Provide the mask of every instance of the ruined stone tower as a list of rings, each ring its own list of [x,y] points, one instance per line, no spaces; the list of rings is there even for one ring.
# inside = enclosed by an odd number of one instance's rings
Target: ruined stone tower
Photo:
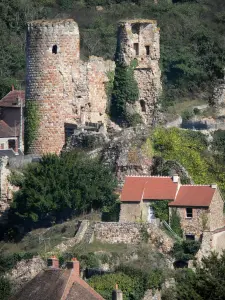
[[[76,22],[70,20],[34,21],[28,24],[26,56],[27,61],[26,78],[26,98],[27,120],[25,120],[25,142],[30,153],[59,152],[65,142],[64,131],[64,125],[65,119],[68,119],[70,112],[68,108],[72,103],[74,90],[73,85],[73,71],[80,56],[79,39],[79,31]],[[72,117],[70,122],[75,122]]]
[[[127,20],[119,23],[118,34],[118,42],[117,57],[121,62],[127,66],[129,66],[134,59],[137,61],[137,67],[135,68],[134,75],[139,87],[139,100],[133,105],[132,109],[141,115],[142,119],[145,124],[151,124],[153,119],[154,111],[158,98],[161,92],[161,73],[159,65],[160,53],[160,36],[159,29],[157,26],[157,22],[153,20]]]
[[[71,19],[65,20],[53,20],[47,21],[43,20],[28,22],[27,33],[26,58],[27,62],[26,71],[26,93],[25,126],[25,152],[34,154],[53,153],[59,153],[65,143],[66,136],[68,131],[72,132],[77,125],[84,125],[88,123],[105,124],[106,120],[106,113],[107,97],[104,84],[108,81],[107,72],[114,69],[114,63],[95,57],[91,57],[87,63],[80,60],[80,44],[79,31],[77,23]]]

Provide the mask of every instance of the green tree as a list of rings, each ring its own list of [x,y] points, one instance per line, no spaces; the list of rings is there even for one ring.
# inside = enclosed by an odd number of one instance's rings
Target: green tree
[[[100,164],[98,160],[88,158],[84,153],[73,152],[66,153],[59,157],[53,154],[43,156],[40,162],[28,165],[24,170],[22,180],[18,183],[18,177],[13,176],[11,180],[16,182],[20,187],[19,191],[15,193],[13,202],[11,208],[11,213],[19,217],[20,223],[23,219],[26,222],[36,222],[46,220],[53,221],[66,218],[74,213],[78,214],[82,212],[88,212],[92,209],[100,209],[114,205],[116,198],[114,191],[116,185],[116,181],[110,170],[106,167]]]

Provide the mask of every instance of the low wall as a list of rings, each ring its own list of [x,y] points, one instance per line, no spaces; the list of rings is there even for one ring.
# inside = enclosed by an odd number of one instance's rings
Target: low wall
[[[161,252],[168,253],[173,246],[173,240],[165,233],[161,229],[155,225],[150,223],[143,223],[143,224],[132,222],[133,223],[121,222],[96,222],[94,229],[94,235],[95,239],[101,242],[109,243],[113,244],[117,243],[134,244],[138,244],[142,242],[146,242],[155,247]]]

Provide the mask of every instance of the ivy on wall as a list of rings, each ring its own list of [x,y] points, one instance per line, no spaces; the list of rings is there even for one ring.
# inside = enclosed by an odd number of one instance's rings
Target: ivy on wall
[[[24,140],[24,147],[25,153],[28,153],[32,144],[36,137],[40,120],[39,117],[39,113],[38,104],[34,101],[28,100],[26,101],[25,114],[25,121]]]
[[[154,209],[155,217],[161,219],[159,220],[163,221],[169,222],[169,210],[168,203],[171,201],[167,200],[162,200],[158,201],[154,201],[150,204],[153,209]]]
[[[134,70],[137,65],[137,60],[133,60],[129,66],[124,66],[121,62],[117,62],[116,65],[114,81],[112,95],[112,100],[110,110],[111,116],[116,120],[122,120],[126,122],[130,126],[136,125],[136,123],[140,123],[141,117],[136,113],[132,114],[127,111],[126,104],[134,104],[137,99],[138,101],[139,95],[139,91],[137,82],[134,77]]]

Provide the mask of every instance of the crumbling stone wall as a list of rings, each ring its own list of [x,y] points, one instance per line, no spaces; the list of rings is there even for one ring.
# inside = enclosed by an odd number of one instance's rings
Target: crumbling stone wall
[[[212,200],[209,209],[209,225],[210,231],[213,231],[224,226],[224,221],[225,221],[223,212],[224,210],[224,202],[220,193],[219,189],[216,189]]]
[[[3,223],[7,221],[7,212],[10,206],[13,196],[13,191],[15,191],[19,189],[11,185],[8,179],[9,174],[10,176],[10,171],[7,166],[8,162],[8,157],[1,157],[0,160],[0,223]]]
[[[106,111],[107,97],[104,84],[108,81],[107,72],[115,69],[114,62],[105,61],[101,58],[91,57],[87,63],[80,60],[80,44],[79,31],[77,23],[71,19],[66,20],[38,21],[33,21],[28,24],[27,33],[27,43],[26,98],[27,123],[25,124],[25,141],[29,136],[26,132],[30,130],[30,136],[33,135],[35,129],[35,138],[29,141],[28,153],[41,154],[48,152],[59,153],[65,143],[65,126],[67,126],[89,122],[95,123],[99,122],[106,123]],[[30,125],[34,116],[28,109],[31,102],[35,104],[36,116],[38,123],[37,128],[33,128]]]
[[[130,20],[121,22],[120,21],[118,33],[118,51],[117,56],[119,61],[128,67],[134,59],[137,61],[137,67],[135,68],[134,75],[139,87],[139,100],[133,105],[133,109],[142,116],[143,122],[146,124],[152,124],[157,101],[161,91],[161,73],[159,65],[160,53],[160,36],[159,29],[157,26],[157,22],[153,20]]]
[[[146,241],[153,246],[157,247],[158,250],[165,253],[169,253],[173,246],[173,240],[163,232],[160,228],[153,224],[147,223],[142,223],[144,224],[132,222],[129,223],[125,222],[118,223],[116,222],[96,222],[94,232],[95,239],[104,243],[112,243],[110,244],[118,243],[133,244],[137,244],[141,242]]]

